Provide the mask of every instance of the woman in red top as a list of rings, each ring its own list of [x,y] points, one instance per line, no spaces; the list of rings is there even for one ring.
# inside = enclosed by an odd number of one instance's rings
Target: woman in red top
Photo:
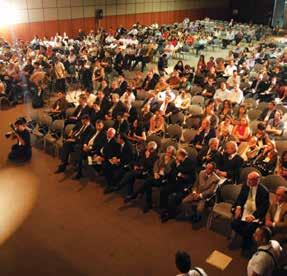
[[[206,68],[205,58],[204,55],[200,55],[197,65],[197,70],[200,68],[201,71],[204,71]]]
[[[242,117],[239,123],[240,124],[235,125],[233,129],[232,134],[237,141],[239,143],[248,141],[249,137],[250,137],[251,131],[248,124],[248,120],[247,117]]]

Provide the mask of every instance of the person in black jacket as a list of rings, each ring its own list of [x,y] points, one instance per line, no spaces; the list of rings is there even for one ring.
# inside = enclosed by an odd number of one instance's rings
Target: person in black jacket
[[[145,179],[152,175],[153,169],[154,164],[158,157],[157,152],[157,145],[154,141],[150,141],[147,145],[138,155],[132,165],[132,169],[126,173],[116,186],[116,190],[120,190],[123,187],[127,185],[128,187],[128,197],[133,194],[134,190],[134,183],[136,179]]]
[[[187,152],[183,149],[178,149],[176,156],[176,161],[173,165],[171,169],[170,174],[167,179],[167,183],[165,186],[161,187],[160,196],[161,222],[165,222],[169,219],[175,215],[176,208],[187,193],[189,188],[192,187],[195,181],[196,174],[195,170],[196,166],[195,162],[188,156]],[[168,201],[171,194],[173,196],[172,200]]]
[[[130,166],[134,158],[134,153],[132,144],[128,139],[126,134],[124,133],[120,133],[117,138],[117,142],[120,146],[119,155],[118,157],[113,159],[104,166],[104,175],[106,179],[107,183],[107,187],[105,191],[105,193],[109,193],[115,190],[116,190],[115,187],[114,183],[115,183],[121,179],[128,170],[129,172]]]
[[[262,121],[266,124],[267,124],[269,120],[274,118],[274,115],[276,111],[276,103],[273,101],[272,101],[268,103],[268,107],[263,110],[259,116],[258,120],[261,121]]]
[[[123,133],[127,135],[129,131],[129,124],[125,116],[124,117],[124,113],[119,113],[116,118],[116,119],[115,123],[113,127],[115,128],[117,134]]]
[[[116,119],[118,115],[120,115],[126,112],[127,111],[127,107],[120,101],[119,96],[118,94],[112,94],[112,98],[111,105],[108,110],[106,116],[105,114],[105,119],[109,120],[112,119]]]
[[[102,90],[98,90],[97,95],[97,96],[91,110],[91,122],[94,124],[98,119],[103,120],[109,109],[111,104],[108,99],[105,95]]]
[[[238,153],[237,154],[238,148],[236,142],[232,141],[230,141],[226,143],[224,153],[223,153],[219,167],[220,168],[216,170],[216,173],[222,180],[223,183],[225,179],[228,182],[236,183],[239,181],[240,171],[243,165],[243,160]]]
[[[91,136],[94,132],[94,128],[92,124],[90,123],[90,119],[88,115],[84,114],[81,118],[81,126],[76,125],[74,129],[71,132],[66,140],[64,141],[63,146],[61,153],[61,163],[55,173],[61,173],[65,171],[68,164],[70,154],[75,151],[79,149],[76,148],[82,148],[84,144],[86,144],[89,140]]]
[[[269,193],[267,189],[261,184],[260,185],[261,178],[258,172],[253,171],[248,174],[247,179],[247,183],[243,185],[239,195],[237,199],[232,208],[232,211],[234,215],[234,218],[231,224],[233,231],[243,237],[242,249],[244,250],[249,249],[252,244],[252,236],[257,227],[264,222],[265,217],[269,206]],[[234,241],[233,239],[230,246],[231,246]]]
[[[30,139],[30,134],[28,128],[27,130],[26,122],[25,118],[20,118],[16,120],[15,125],[15,131],[6,134],[7,139],[8,138],[10,137],[17,140],[17,143],[13,145],[11,151],[8,156],[8,160],[15,162],[25,162],[30,160],[32,156],[32,151]]]
[[[95,131],[87,141],[87,143],[83,144],[82,148],[79,148],[80,151],[78,157],[78,164],[77,173],[74,179],[79,179],[83,176],[82,171],[82,169],[83,161],[88,158],[88,156],[98,155],[105,144],[106,142],[106,134],[104,130],[104,124],[102,120],[97,120],[95,124]]]
[[[201,167],[205,167],[206,164],[211,162],[215,163],[217,167],[218,167],[221,161],[221,155],[219,150],[219,142],[218,138],[214,137],[215,138],[211,138],[208,143],[208,147],[206,146],[203,147],[199,152],[197,158],[198,163]]]
[[[123,64],[124,58],[121,48],[117,48],[116,50],[116,54],[114,62],[114,68],[120,76],[121,75],[123,74]]]

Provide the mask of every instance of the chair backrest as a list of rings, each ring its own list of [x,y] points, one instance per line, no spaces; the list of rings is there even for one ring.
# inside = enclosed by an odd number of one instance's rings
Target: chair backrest
[[[139,90],[137,93],[137,97],[136,95],[137,100],[145,100],[147,98],[148,94],[147,92],[143,90]]]
[[[201,121],[199,117],[191,117],[186,120],[186,124],[187,128],[189,128],[198,129],[200,125],[200,121]]]
[[[142,106],[144,101],[142,100],[135,100],[132,104],[133,108],[134,106],[139,112]]]
[[[243,185],[238,185],[232,184],[230,185],[224,185],[220,187],[220,194],[223,202],[229,203],[231,204],[235,203],[236,200],[241,190],[242,186]]]
[[[153,134],[149,136],[148,136],[146,140],[147,143],[151,141],[153,141],[157,143],[158,148],[160,148],[162,143],[162,141],[161,137],[158,136],[154,134]]]
[[[257,107],[257,103],[255,99],[251,98],[248,98],[244,100],[244,105],[245,105],[247,109],[252,109]]]
[[[39,112],[36,110],[31,110],[29,113],[29,115],[31,119],[32,120],[38,122],[39,116]]]
[[[44,125],[50,128],[52,124],[53,121],[51,116],[47,115],[48,114],[43,114],[42,116],[41,114],[40,120],[40,124]]]
[[[276,148],[278,152],[279,156],[281,156],[283,152],[287,150],[287,142],[283,140],[277,140],[275,141],[276,145]]]
[[[167,133],[169,137],[178,141],[179,141],[182,135],[182,129],[179,125],[175,124],[173,125],[169,125],[167,128]]]
[[[170,116],[170,120],[172,124],[179,124],[179,125],[183,123],[184,119],[184,114],[182,112],[178,112],[178,113],[173,114]]]
[[[160,147],[161,152],[165,152],[168,147],[170,146],[174,146],[176,150],[178,147],[178,143],[175,141],[169,138],[167,139],[163,139],[165,140],[161,141],[161,149]]]
[[[205,101],[204,97],[199,95],[196,95],[192,97],[191,100],[191,104],[198,105],[202,107],[204,107],[204,101]]]
[[[250,120],[253,121],[258,119],[261,113],[261,110],[256,109],[252,109],[247,112],[249,113],[247,113]]]
[[[61,131],[65,130],[64,129],[64,120],[55,120],[52,125],[54,130]]]
[[[255,121],[251,121],[249,124],[250,129],[253,135],[254,134],[255,134],[257,130],[258,126],[258,124],[261,122],[257,120],[253,120]]]
[[[72,108],[67,108],[65,112],[66,116],[67,117],[72,116],[72,115],[74,112],[76,108],[74,107],[70,107]]]
[[[115,122],[112,120],[105,120],[104,123],[104,129],[106,129],[106,130],[114,126]]]
[[[189,106],[189,110],[188,108],[190,114],[194,116],[202,115],[203,114],[203,110],[201,106],[192,104],[192,105]]]
[[[65,131],[66,136],[68,136],[75,126],[75,124],[68,124],[67,126],[66,124]]]
[[[268,107],[268,103],[264,102],[260,102],[257,107],[257,109],[258,109],[262,111]]]
[[[194,138],[197,132],[197,130],[193,129],[185,129],[183,132],[182,137],[183,135],[183,142],[186,143],[190,143]]]
[[[287,188],[287,182],[283,177],[276,175],[268,175],[262,179],[262,183],[271,193],[275,193],[276,189],[280,186],[283,186]]]
[[[192,159],[195,162],[197,162],[197,158],[198,154],[197,150],[192,146],[182,146],[181,148],[185,149],[187,151],[188,155],[188,157]]]

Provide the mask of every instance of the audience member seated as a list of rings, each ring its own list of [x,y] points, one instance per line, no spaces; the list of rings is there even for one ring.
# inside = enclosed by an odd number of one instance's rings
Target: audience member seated
[[[267,226],[271,229],[272,233],[274,239],[281,242],[286,242],[287,240],[287,188],[283,186],[281,186],[277,188],[276,193],[276,197],[271,204],[268,211],[266,215],[265,224]]]
[[[232,208],[232,211],[234,215],[234,218],[231,224],[233,231],[243,237],[242,248],[245,251],[251,248],[252,244],[252,236],[257,227],[264,222],[265,217],[269,206],[269,193],[265,187],[261,183],[261,179],[260,175],[256,172],[250,172],[247,177],[247,183],[243,184],[241,191],[237,199]],[[231,242],[230,247],[232,247],[234,243],[234,238]]]
[[[269,121],[269,120],[273,119],[275,114],[276,109],[276,105],[274,101],[272,101],[268,103],[268,107],[263,110],[259,116],[258,120],[264,122],[266,125]]]
[[[63,119],[65,115],[66,109],[68,108],[69,104],[66,99],[65,96],[64,92],[60,91],[58,91],[57,96],[58,97],[56,101],[53,104],[50,110],[49,109],[49,114],[54,120],[59,119]]]
[[[274,114],[274,118],[269,120],[267,124],[266,131],[269,135],[269,137],[274,139],[274,138],[282,136],[284,131],[284,123],[282,120],[282,113],[280,110],[276,110]]]
[[[247,117],[242,117],[239,123],[235,125],[232,131],[232,135],[236,140],[239,145],[241,142],[245,142],[249,140],[251,134],[251,130],[250,130]]]
[[[150,126],[148,132],[148,134],[149,136],[153,134],[162,135],[165,129],[165,121],[163,116],[162,115],[160,110],[157,110],[154,115],[150,118]]]
[[[207,146],[203,146],[203,147],[199,152],[197,157],[198,165],[201,167],[205,168],[207,163],[214,162],[218,167],[221,161],[221,155],[218,149],[219,149],[219,142],[218,138],[214,137],[215,138],[211,138],[208,143],[208,148]]]
[[[201,170],[199,174],[198,179],[195,186],[192,190],[182,201],[181,209],[185,212],[185,216],[189,211],[191,211],[190,216],[192,222],[196,222],[201,220],[202,214],[205,208],[206,200],[210,199],[211,197],[215,195],[220,179],[215,172],[216,168],[216,164],[212,162],[207,162],[205,169]]]
[[[283,178],[287,180],[287,151],[284,151],[282,154],[278,163],[277,174],[278,175],[282,176]]]

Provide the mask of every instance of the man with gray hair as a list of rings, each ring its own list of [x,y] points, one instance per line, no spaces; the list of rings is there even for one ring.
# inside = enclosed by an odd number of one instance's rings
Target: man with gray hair
[[[215,166],[219,166],[221,158],[221,155],[218,149],[219,147],[219,139],[215,137],[209,140],[208,147],[204,147],[199,151],[197,159],[199,163],[200,166],[205,167],[208,162],[213,162],[217,165]]]
[[[252,236],[255,230],[259,225],[263,223],[266,214],[269,206],[269,193],[267,189],[261,183],[261,177],[258,172],[254,171],[248,174],[247,179],[247,183],[243,185],[239,195],[237,199],[232,208],[232,211],[234,215],[234,218],[231,224],[232,230],[243,238],[242,249],[247,251],[252,245]]]

